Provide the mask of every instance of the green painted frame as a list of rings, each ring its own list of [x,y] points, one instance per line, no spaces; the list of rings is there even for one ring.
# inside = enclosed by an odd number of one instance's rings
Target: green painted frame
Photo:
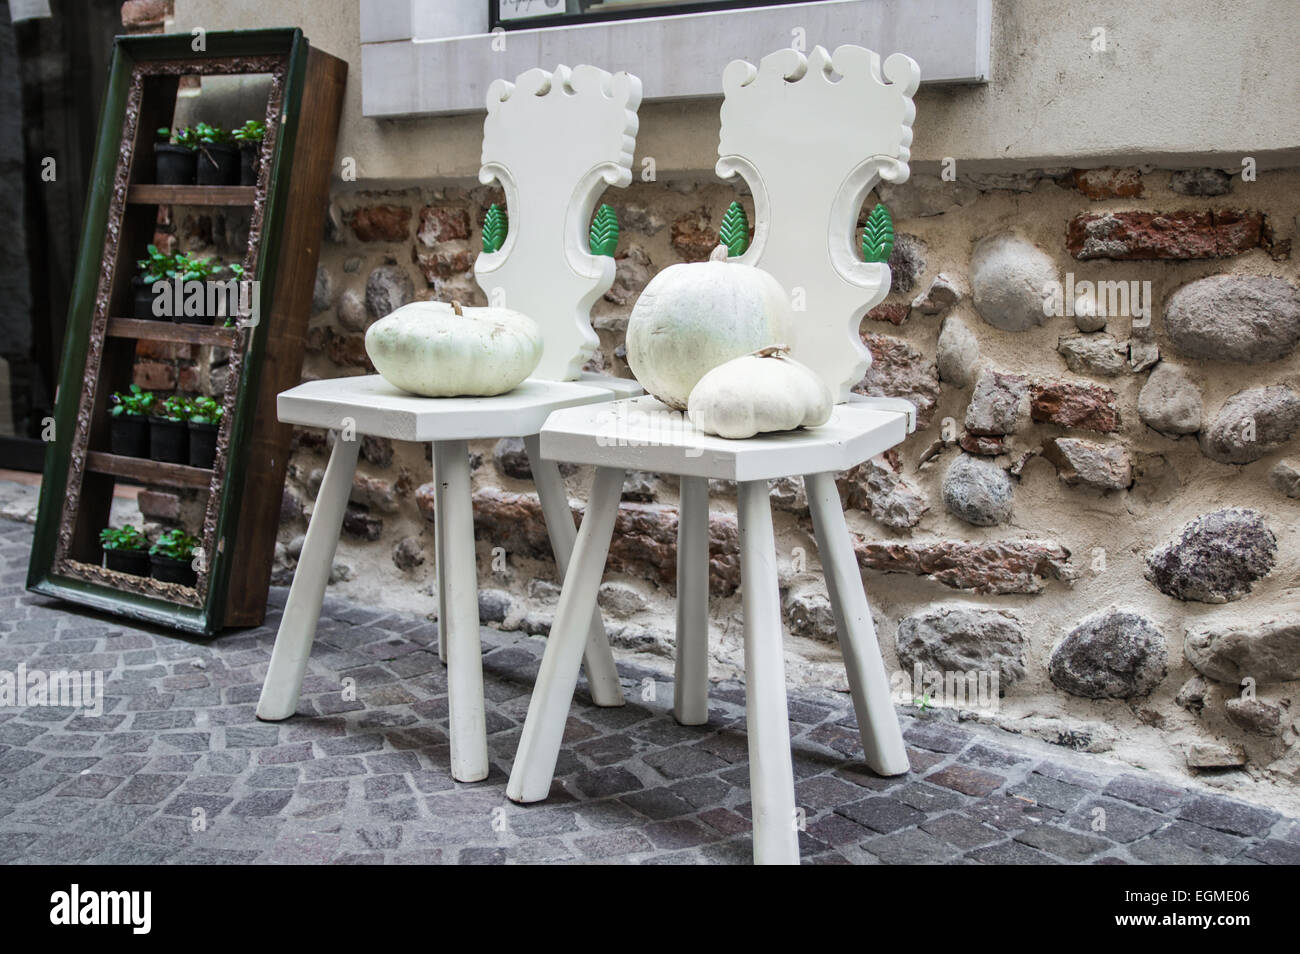
[[[214,478],[208,494],[219,495],[211,534],[205,532],[206,580],[193,606],[70,574],[58,558],[61,531],[67,533],[65,508],[74,460],[78,430],[87,428],[83,393],[90,384],[87,367],[99,298],[107,293],[100,287],[115,202],[120,206],[124,167],[129,178],[129,161],[123,150],[128,104],[137,67],[192,60],[191,73],[206,73],[203,61],[238,60],[260,63],[268,57],[282,58],[284,65],[279,117],[261,201],[262,217],[252,277],[260,283],[259,313],[264,317],[273,313],[282,229],[289,199],[288,171],[293,167],[310,46],[298,28],[206,33],[202,52],[193,51],[191,34],[117,37],[103,106],[74,280],[55,411],[55,439],[47,448],[37,522],[27,581],[29,590],[109,612],[201,635],[213,635],[223,627],[228,586],[237,551],[239,503],[244,483],[247,450],[257,411],[258,383],[271,329],[267,320],[239,333],[243,356],[233,408],[228,411],[225,463]],[[73,479],[78,492],[86,461],[80,458]],[[219,69],[224,73],[261,73],[264,69]]]

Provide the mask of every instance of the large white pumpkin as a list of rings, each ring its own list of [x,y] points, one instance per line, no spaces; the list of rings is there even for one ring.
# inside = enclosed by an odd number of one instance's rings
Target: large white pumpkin
[[[726,246],[718,246],[707,262],[674,265],[655,275],[640,295],[629,318],[626,336],[627,361],[634,376],[647,392],[674,409],[685,410],[692,389],[707,372],[728,361],[789,338],[792,310],[788,295],[775,278],[760,269],[727,260]]]
[[[541,330],[531,318],[517,311],[495,307],[463,307],[458,303],[429,302],[409,303],[369,326],[365,338],[366,351],[381,376],[396,387],[419,395],[435,397],[500,395],[513,389],[531,374],[541,360],[543,345]]]
[[[764,433],[820,426],[829,420],[835,400],[828,386],[811,368],[787,356],[785,346],[774,346],[727,362],[703,375],[689,397],[688,415],[692,424],[701,431],[732,439],[741,439]]]

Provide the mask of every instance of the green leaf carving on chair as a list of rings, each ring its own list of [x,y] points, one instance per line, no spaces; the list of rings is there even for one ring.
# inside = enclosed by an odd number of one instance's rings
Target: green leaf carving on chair
[[[727,247],[729,256],[733,257],[741,255],[747,250],[749,243],[749,225],[745,211],[739,202],[733,201],[728,208],[724,216],[719,232],[719,241]]]
[[[602,204],[597,211],[589,231],[589,246],[591,254],[613,257],[619,239],[619,226],[615,210],[609,204]]]
[[[864,261],[870,263],[887,263],[894,247],[894,230],[891,216],[883,204],[877,204],[867,219],[863,234],[861,247]]]
[[[484,253],[492,253],[500,250],[504,244],[508,231],[508,222],[506,212],[494,203],[489,208],[486,214],[482,230],[482,245]]]

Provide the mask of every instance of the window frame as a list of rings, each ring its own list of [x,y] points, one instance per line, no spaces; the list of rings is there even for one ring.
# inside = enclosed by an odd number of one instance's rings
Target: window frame
[[[594,23],[634,19],[650,19],[660,17],[724,11],[752,9],[761,7],[794,5],[814,2],[818,0],[688,0],[660,10],[648,9],[615,9],[577,14],[555,14],[521,18],[501,19],[499,12],[501,0],[486,0],[489,10],[488,14],[489,30],[507,30],[558,28]]]
[[[866,46],[884,58],[897,51],[910,52],[921,65],[922,84],[982,84],[990,81],[992,0],[806,0],[800,3],[773,3],[691,14],[678,13],[540,28],[533,21],[514,30],[490,30],[484,0],[360,0],[362,116],[380,120],[463,114],[481,112],[492,80],[515,77],[532,68],[617,59],[600,66],[631,71],[643,81],[643,104],[720,97],[722,68],[735,58],[755,62],[774,50],[791,45],[797,27],[808,48],[819,45],[831,50],[844,43]]]

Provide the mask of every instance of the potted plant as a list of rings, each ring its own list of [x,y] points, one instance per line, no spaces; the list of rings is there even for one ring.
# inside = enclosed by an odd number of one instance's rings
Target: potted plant
[[[224,326],[232,328],[241,317],[245,317],[241,309],[241,289],[247,273],[240,263],[230,263],[216,268],[217,273],[226,273],[231,277],[221,281],[223,286],[218,302],[217,316],[224,316]]]
[[[157,129],[157,134],[162,141],[155,143],[155,183],[167,185],[192,185],[196,182],[197,155],[198,139],[194,131],[185,126],[173,131],[167,127]]]
[[[135,289],[134,295],[133,314],[135,318],[149,320],[159,319],[166,320],[168,316],[155,314],[154,307],[155,295],[152,288],[155,283],[171,278],[174,274],[173,256],[164,254],[153,244],[148,244],[146,257],[137,261],[139,273],[133,281]]]
[[[180,278],[182,283],[182,294],[171,316],[172,320],[179,323],[207,324],[213,316],[209,314],[207,290],[206,284],[213,274],[215,267],[212,260],[199,258],[188,253],[177,253],[173,258],[171,276]],[[192,314],[186,305],[191,293],[191,282],[200,282],[201,304],[197,313]],[[225,310],[218,306],[217,313],[221,314]]]
[[[127,392],[115,392],[110,395],[110,449],[112,454],[133,457],[147,457],[149,453],[149,429],[148,416],[156,399],[152,392],[144,391],[133,383]]]
[[[218,125],[198,123],[194,131],[198,139],[197,160],[197,184],[202,185],[212,185],[221,186],[235,184],[239,181],[239,155],[237,145],[231,142],[231,134]]]
[[[149,544],[143,533],[129,524],[120,529],[104,528],[99,536],[103,552],[103,564],[107,569],[137,576],[148,576],[150,572]]]
[[[153,415],[149,418],[149,458],[155,461],[184,464],[188,461],[187,424],[190,406],[188,400],[178,395],[173,395],[155,407]]]
[[[194,552],[200,541],[179,528],[173,528],[160,535],[149,551],[149,556],[153,578],[163,582],[175,583],[187,586],[194,586],[196,582],[196,573],[192,565]]]
[[[265,136],[265,124],[261,121],[250,119],[232,133],[240,151],[240,185],[252,186],[257,184],[263,140]]]
[[[214,398],[206,396],[198,396],[191,402],[188,420],[189,438],[189,466],[207,469],[212,468],[215,458],[217,436],[224,413],[224,409]]]

